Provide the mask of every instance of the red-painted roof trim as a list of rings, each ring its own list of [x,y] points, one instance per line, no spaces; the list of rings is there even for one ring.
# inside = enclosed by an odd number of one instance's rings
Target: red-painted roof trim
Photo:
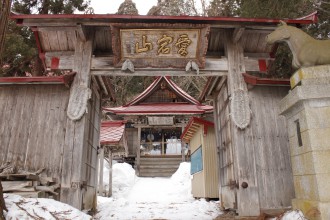
[[[318,17],[317,16],[318,12],[316,11],[312,12],[311,14],[295,19],[298,20],[310,20],[314,22],[315,24],[318,20]]]
[[[33,27],[31,28],[32,30],[36,40],[36,44],[38,49],[39,58],[40,58],[43,64],[44,69],[46,69],[45,56],[45,54],[41,47],[41,45],[39,35],[36,27]]]
[[[191,126],[195,123],[197,123],[203,125],[204,125],[204,134],[208,133],[207,132],[207,127],[214,127],[214,123],[209,121],[207,121],[197,117],[192,117],[189,121],[182,134],[180,137],[181,139],[185,139],[184,137],[189,130]]]
[[[253,85],[271,85],[276,86],[274,85],[281,86],[290,86],[290,80],[288,79],[276,79],[264,78],[260,78],[250,75],[246,73],[243,73],[243,76],[246,83]]]
[[[259,23],[277,23],[281,20],[291,24],[308,24],[317,22],[317,13],[313,12],[312,14],[296,19],[280,19],[258,18],[253,18],[231,17],[213,17],[191,16],[156,16],[134,15],[128,15],[106,14],[75,14],[45,15],[36,14],[30,15],[10,15],[11,19],[15,19],[19,22],[23,19],[85,19],[89,20],[96,19],[107,19],[111,22],[126,22],[129,20],[136,22],[150,23],[153,22],[164,22],[166,23],[176,21],[174,22],[179,22],[206,23],[213,24],[211,23],[232,22],[236,22]]]
[[[125,105],[122,105],[125,107],[133,105],[137,103],[147,96],[157,85],[160,81],[162,79],[161,76],[159,76],[148,86],[150,87],[146,87],[148,88],[144,90],[144,91],[131,101]]]
[[[45,83],[50,84],[61,84],[70,85],[76,73],[72,73],[70,74],[59,76],[47,77],[43,76],[39,77],[0,77],[0,84],[31,84],[29,83],[41,84]]]
[[[206,112],[204,110],[188,111],[190,110],[172,111],[174,110],[153,111],[147,110],[143,111],[124,111],[126,110],[121,111],[111,110],[111,112],[115,113],[116,114],[134,114],[138,115],[145,114],[176,114],[180,113],[185,114],[201,114]],[[108,109],[104,109],[104,110],[109,111]]]
[[[185,99],[190,101],[192,103],[196,105],[201,105],[201,103],[197,100],[195,99],[183,90],[178,86],[168,77],[164,77],[166,81],[171,87],[174,90],[179,94]]]
[[[103,121],[101,124],[102,127],[109,127],[120,126],[127,123],[127,121],[125,120],[119,120],[117,121]]]
[[[136,104],[141,101],[149,95],[158,85],[163,79],[165,80],[172,90],[173,90],[178,94],[184,99],[196,105],[201,105],[199,101],[198,101],[192,97],[187,93],[177,86],[170,78],[171,77],[163,76],[158,76],[154,82],[146,89],[139,95],[134,99],[125,105],[123,106],[126,107],[131,106]]]

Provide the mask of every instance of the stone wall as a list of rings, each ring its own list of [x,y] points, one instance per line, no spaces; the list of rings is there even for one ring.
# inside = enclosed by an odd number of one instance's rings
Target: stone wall
[[[288,127],[293,174],[294,178],[295,198],[292,202],[293,208],[302,210],[306,217],[311,220],[330,220],[330,66],[319,66],[315,67],[303,68],[297,71],[293,76],[291,80],[291,86],[294,87],[286,97],[281,101],[280,105],[281,113],[286,116],[288,123]]]

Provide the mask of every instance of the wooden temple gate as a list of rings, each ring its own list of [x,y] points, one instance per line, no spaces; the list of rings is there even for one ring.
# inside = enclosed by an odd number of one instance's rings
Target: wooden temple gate
[[[166,16],[160,17],[113,15],[13,15],[12,17],[18,24],[31,27],[36,38],[40,56],[46,69],[71,69],[77,73],[72,87],[90,88],[94,81],[96,91],[102,91],[94,94],[101,100],[100,94],[110,95],[111,90],[107,89],[106,76],[119,75],[150,76],[211,76],[216,78],[205,93],[204,97],[216,95],[211,91],[223,91],[215,100],[215,122],[217,129],[217,144],[221,163],[219,168],[220,180],[219,192],[223,207],[236,209],[241,216],[258,216],[262,208],[282,208],[290,203],[290,196],[286,197],[284,202],[279,200],[267,203],[267,207],[260,204],[267,199],[259,191],[258,168],[254,162],[265,156],[255,154],[253,144],[258,139],[252,139],[252,142],[245,142],[247,137],[254,136],[253,129],[246,129],[251,121],[248,96],[248,88],[242,73],[257,72],[265,72],[269,63],[273,58],[269,55],[277,49],[266,45],[264,37],[275,28],[279,20],[273,19],[260,19],[209,17],[176,17]],[[77,120],[68,121],[67,130],[68,135],[64,142],[63,167],[67,167],[61,176],[61,182],[63,187],[60,200],[82,209],[82,198],[87,192],[82,181],[87,181],[91,188],[96,187],[89,181],[96,177],[90,173],[96,165],[96,154],[93,150],[89,153],[85,149],[94,144],[86,140],[87,132],[94,129],[86,129],[87,121],[95,121],[92,126],[97,133],[100,118],[90,118],[83,112],[83,116]],[[295,25],[308,24],[314,21],[308,18],[286,20],[287,24]],[[85,106],[88,95],[84,94],[69,99],[79,98],[78,106]],[[281,183],[263,186],[273,192],[281,188]],[[80,161],[87,157],[90,163],[83,165]],[[280,162],[285,158],[271,158]],[[279,173],[279,175],[290,175],[290,173]],[[289,186],[289,196],[293,193]],[[100,105],[93,102],[94,107]],[[78,113],[73,110],[73,116]],[[269,144],[274,144],[270,139]]]

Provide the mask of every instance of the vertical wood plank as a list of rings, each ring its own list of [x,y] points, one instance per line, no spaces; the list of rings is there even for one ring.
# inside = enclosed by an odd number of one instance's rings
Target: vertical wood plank
[[[112,161],[113,157],[112,152],[109,146],[108,150],[109,166],[109,184],[108,193],[108,197],[111,197],[112,195],[112,164],[113,166]]]
[[[104,164],[104,151],[103,146],[101,149],[100,147],[99,161],[99,165],[100,163],[99,168],[99,195],[102,196],[103,196],[103,190],[104,192],[103,183],[103,174],[104,170],[103,172]]]
[[[232,141],[235,151],[237,163],[237,170],[238,180],[240,185],[245,182],[249,184],[247,188],[240,187],[237,191],[238,201],[238,212],[240,216],[258,216],[260,213],[259,196],[258,192],[256,171],[255,164],[254,146],[251,146],[245,143],[245,131],[238,128],[231,122],[231,128],[233,137]],[[240,43],[235,44],[231,41],[232,37],[232,33],[228,31],[226,35],[225,43],[226,47],[226,52],[228,60],[228,82],[229,92],[230,96],[236,89],[241,89],[247,92],[247,87],[243,78],[242,73],[245,72],[243,49]]]
[[[252,120],[245,139],[247,145],[254,146],[255,152],[255,159],[258,185],[260,208],[265,209],[279,209],[289,206],[294,195],[291,166],[287,161],[290,159],[288,137],[287,137],[285,121],[278,114],[278,103],[285,95],[288,89],[283,87],[277,87],[257,86],[250,90],[249,93],[251,104],[251,109],[253,113]]]
[[[11,86],[7,86],[9,87],[0,87],[0,101],[3,106],[2,112],[0,114],[1,114],[0,123],[1,128],[0,131],[1,131],[0,136],[1,143],[0,147],[1,151],[0,150],[1,158],[0,156],[1,161],[0,162],[3,163],[10,160],[8,157],[9,144],[11,137],[11,128],[13,121],[13,111],[15,108],[17,101],[18,88],[15,88]]]
[[[139,176],[140,170],[140,153],[141,137],[141,127],[138,127],[138,134],[136,146],[136,175]]]
[[[35,171],[43,167],[46,167],[45,174],[46,175],[58,178],[60,168],[61,154],[58,150],[63,144],[64,136],[60,134],[63,129],[63,124],[59,118],[65,116],[63,108],[59,107],[58,103],[65,101],[69,91],[62,85],[18,85],[14,86],[9,86],[1,87],[1,91],[0,97],[5,93],[7,102],[1,101],[1,103],[6,105],[1,114],[1,122],[0,126],[1,134],[1,140],[3,144],[0,145],[0,157],[1,163],[8,159],[14,161],[17,167],[30,171]]]

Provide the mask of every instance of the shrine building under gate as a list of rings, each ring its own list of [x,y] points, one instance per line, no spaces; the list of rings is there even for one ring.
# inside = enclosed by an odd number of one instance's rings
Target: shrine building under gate
[[[115,115],[126,121],[126,130],[128,138],[128,159],[134,158],[136,173],[140,176],[170,176],[178,169],[180,161],[184,161],[186,156],[189,157],[189,153],[188,146],[182,145],[180,137],[187,123],[192,116],[204,117],[208,117],[212,116],[213,107],[208,105],[203,105],[179,87],[168,77],[157,77],[153,83],[144,91],[133,100],[123,106],[104,109],[110,117]]]

